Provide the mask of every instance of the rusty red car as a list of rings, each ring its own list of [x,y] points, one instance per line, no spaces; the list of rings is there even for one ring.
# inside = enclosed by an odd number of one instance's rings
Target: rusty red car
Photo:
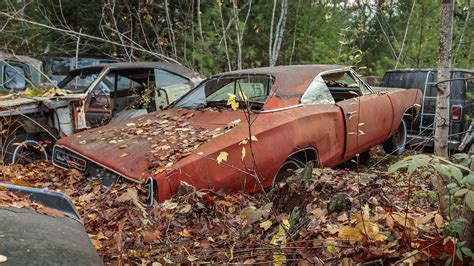
[[[250,69],[218,74],[207,79],[164,110],[60,139],[54,147],[53,162],[55,166],[65,169],[73,168],[82,172],[88,177],[101,179],[106,187],[121,179],[147,184],[151,198],[161,202],[175,194],[182,180],[199,189],[254,192],[270,188],[286,177],[289,173],[311,161],[318,167],[334,167],[368,150],[375,145],[382,144],[386,153],[399,154],[405,149],[407,129],[418,113],[421,99],[420,91],[415,89],[395,89],[373,88],[365,83],[351,68],[338,65],[301,65]]]

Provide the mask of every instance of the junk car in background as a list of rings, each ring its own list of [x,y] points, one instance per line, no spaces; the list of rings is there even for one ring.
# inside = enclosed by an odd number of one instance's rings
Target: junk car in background
[[[381,87],[410,88],[416,88],[422,92],[423,98],[421,110],[417,120],[409,129],[409,141],[412,146],[417,147],[432,147],[435,125],[434,119],[436,107],[436,92],[437,70],[433,69],[404,69],[400,70],[391,70],[386,72],[381,83]],[[451,69],[451,79],[460,79],[451,82],[450,105],[450,117],[449,148],[464,151],[468,151],[474,139],[473,117],[474,79],[465,79],[474,77],[474,71],[463,69]]]
[[[45,80],[42,75],[43,65],[41,61],[30,57],[14,55],[0,52],[0,96],[24,91],[28,87],[36,87]]]
[[[71,71],[65,79],[58,84],[58,88],[50,88],[46,93],[32,97],[24,97],[20,94],[12,94],[0,98],[0,163],[18,163],[33,160],[45,160],[50,158],[50,152],[53,144],[59,138],[97,126],[141,115],[164,107],[188,91],[203,79],[201,75],[185,67],[176,64],[153,62],[137,62],[135,63],[121,63],[90,66]]]
[[[121,61],[111,58],[102,58],[80,57],[77,59],[74,57],[48,57],[44,59],[45,63],[45,71],[52,81],[56,84],[63,80],[69,73],[72,70],[92,65],[117,63]]]
[[[312,161],[316,166],[333,167],[381,143],[388,154],[399,154],[403,152],[406,142],[406,123],[410,124],[418,110],[421,99],[421,91],[414,89],[385,90],[381,88],[374,90],[362,80],[349,68],[337,65],[301,65],[250,69],[219,74],[206,80],[162,112],[155,112],[136,118],[94,129],[59,140],[53,150],[53,163],[57,168],[76,169],[88,177],[101,179],[105,186],[110,186],[122,178],[131,181],[147,184],[152,199],[163,201],[175,194],[182,180],[199,189],[253,192],[270,188],[290,175],[292,171]],[[247,169],[255,169],[256,175]]]

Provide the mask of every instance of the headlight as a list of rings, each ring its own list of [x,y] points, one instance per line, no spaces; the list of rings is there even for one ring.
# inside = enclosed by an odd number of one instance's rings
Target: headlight
[[[87,167],[87,163],[86,160],[77,155],[73,154],[73,153],[61,148],[56,147],[54,148],[53,157],[53,164],[61,168],[66,169],[76,169],[80,171],[81,172],[85,172]]]

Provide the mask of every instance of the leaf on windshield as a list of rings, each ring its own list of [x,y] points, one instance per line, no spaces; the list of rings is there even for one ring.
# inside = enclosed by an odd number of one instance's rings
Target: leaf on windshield
[[[236,95],[232,94],[228,94],[229,96],[229,98],[227,102],[227,105],[230,105],[231,107],[234,111],[238,109],[239,105],[239,104],[236,100]]]

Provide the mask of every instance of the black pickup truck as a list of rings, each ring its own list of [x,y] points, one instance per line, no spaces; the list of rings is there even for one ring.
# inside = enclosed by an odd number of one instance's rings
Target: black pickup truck
[[[409,142],[414,148],[432,147],[435,126],[434,121],[436,102],[436,93],[437,69],[400,69],[398,70],[390,70],[385,73],[380,86],[386,87],[407,88],[416,88],[422,91],[423,95],[422,106],[417,119],[409,130]],[[459,79],[451,82],[450,107],[450,122],[449,149],[468,152],[474,139],[474,116],[473,112],[474,84],[474,79],[467,79],[474,77],[474,71],[463,69],[451,69],[451,79]]]

